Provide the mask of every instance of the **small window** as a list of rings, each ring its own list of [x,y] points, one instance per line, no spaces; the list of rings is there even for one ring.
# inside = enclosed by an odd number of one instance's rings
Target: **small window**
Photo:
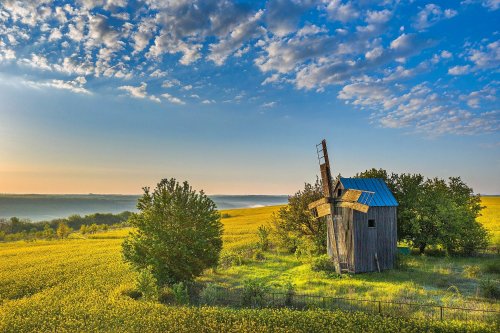
[[[375,220],[373,219],[369,219],[368,222],[368,227],[370,228],[374,228],[376,227]]]
[[[342,189],[339,188],[337,191],[337,197],[341,197],[342,193]]]

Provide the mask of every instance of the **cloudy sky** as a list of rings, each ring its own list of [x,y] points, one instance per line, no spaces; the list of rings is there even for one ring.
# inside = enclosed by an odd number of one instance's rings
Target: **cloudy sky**
[[[294,192],[305,181],[312,181],[318,172],[315,144],[326,138],[331,151],[334,173],[349,176],[373,166],[396,172],[418,172],[430,177],[462,176],[479,193],[500,193],[500,109],[498,93],[500,74],[500,0],[433,1],[403,1],[277,0],[273,1],[95,0],[66,1],[46,0],[3,0],[0,4],[0,193],[139,193],[143,187],[168,176],[187,181],[209,193],[248,194],[286,194]]]

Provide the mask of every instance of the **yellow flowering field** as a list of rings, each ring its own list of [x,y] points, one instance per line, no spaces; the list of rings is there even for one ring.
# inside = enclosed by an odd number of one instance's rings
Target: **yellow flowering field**
[[[66,240],[0,243],[0,332],[222,332],[444,332],[496,332],[495,327],[479,322],[472,324],[456,322],[429,322],[339,311],[327,312],[319,310],[297,311],[283,309],[239,310],[220,308],[175,307],[153,302],[133,300],[122,291],[133,288],[136,273],[121,259],[121,242],[130,229],[120,229],[84,237],[77,236]],[[310,292],[326,294],[336,293],[341,294],[358,293],[363,296],[380,297],[387,293],[389,297],[449,297],[452,301],[458,296],[445,290],[438,293],[432,288],[424,289],[425,282],[418,277],[402,276],[395,272],[361,275],[345,280],[334,280],[311,270],[308,263],[293,256],[280,256],[270,253],[268,260],[208,273],[200,281],[217,281],[230,286],[238,286],[246,276],[266,279],[270,282],[296,278],[297,292]],[[224,250],[229,251],[255,242],[257,226],[268,223],[271,214],[280,207],[260,208],[224,211]],[[423,263],[417,260],[416,265],[440,276],[454,271],[456,267],[441,261]],[[405,292],[408,286],[413,286],[415,291]]]

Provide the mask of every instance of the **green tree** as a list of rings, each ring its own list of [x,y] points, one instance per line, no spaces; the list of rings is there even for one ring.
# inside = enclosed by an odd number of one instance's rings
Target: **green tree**
[[[222,246],[222,225],[219,214],[213,201],[205,195],[203,191],[197,192],[192,189],[187,182],[180,184],[174,179],[163,179],[156,187],[152,193],[148,187],[143,189],[144,193],[138,201],[137,207],[139,212],[132,215],[129,222],[136,229],[123,243],[123,253],[124,259],[140,270],[144,269],[149,266],[159,285],[171,284],[191,280],[202,273],[204,269],[217,266]]]
[[[87,232],[93,234],[97,232],[98,230],[98,225],[94,223],[92,224],[91,225],[87,227]]]
[[[318,178],[314,184],[305,183],[304,188],[288,198],[288,205],[283,207],[273,216],[272,220],[278,240],[280,246],[286,248],[291,252],[295,252],[298,244],[297,240],[304,238],[313,244],[314,247],[313,252],[318,253],[322,253],[326,251],[326,225],[323,219],[317,219],[313,217],[308,208],[309,204],[323,197],[322,187]]]
[[[58,237],[62,239],[67,238],[71,231],[71,229],[66,223],[62,222],[59,223],[59,224],[56,232]]]
[[[48,238],[52,238],[54,234],[54,230],[52,229],[48,223],[44,225],[43,236],[43,237]]]

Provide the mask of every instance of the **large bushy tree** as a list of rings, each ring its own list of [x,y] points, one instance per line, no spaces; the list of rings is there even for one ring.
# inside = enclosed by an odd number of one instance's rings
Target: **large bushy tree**
[[[317,178],[315,184],[305,183],[304,188],[288,198],[288,205],[281,208],[273,218],[273,222],[279,243],[293,253],[301,241],[306,241],[312,245],[312,252],[321,253],[326,252],[326,227],[325,222],[321,219],[315,219],[309,211],[308,204],[323,197],[321,182]]]
[[[180,184],[174,179],[163,179],[152,192],[146,187],[142,196],[138,201],[137,207],[139,212],[132,215],[129,221],[135,229],[123,244],[123,252],[124,258],[139,270],[149,268],[155,277],[159,285],[171,284],[183,281],[188,281],[201,274],[206,268],[213,267],[217,265],[222,245],[222,224],[215,203],[201,191],[197,192],[192,189],[187,182]]]

